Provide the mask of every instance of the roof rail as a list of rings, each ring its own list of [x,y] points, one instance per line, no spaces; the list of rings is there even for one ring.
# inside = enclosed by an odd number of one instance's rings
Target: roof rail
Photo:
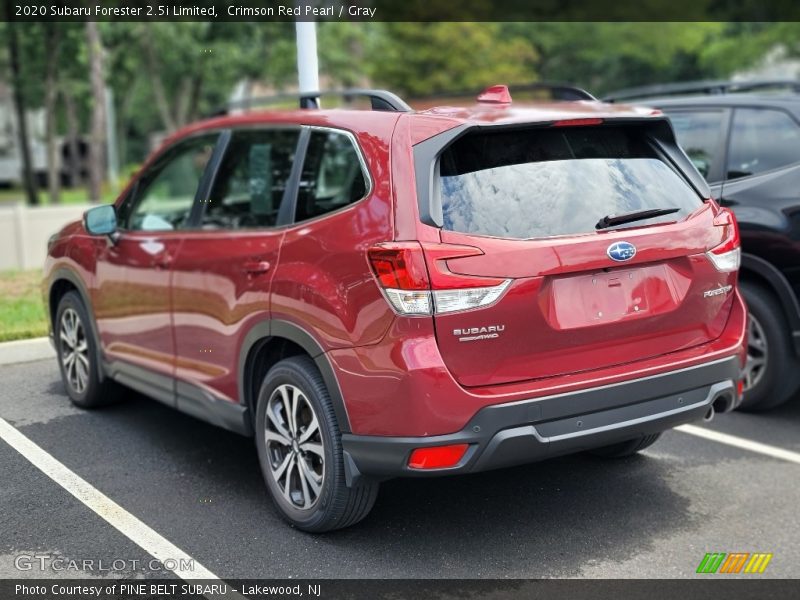
[[[302,92],[245,98],[229,102],[226,107],[213,114],[218,115],[227,114],[230,110],[239,109],[247,110],[271,104],[278,104],[293,100],[298,101],[301,109],[318,109],[320,105],[319,98],[330,97],[341,97],[348,101],[357,98],[369,98],[371,105],[371,109],[376,111],[407,112],[412,110],[400,97],[391,92],[383,90],[359,89],[344,89],[338,90],[311,92]]]
[[[553,82],[537,82],[537,83],[515,86],[509,86],[509,91],[513,93],[533,91],[549,91],[553,94],[553,99],[563,101],[573,101],[580,100],[597,101],[597,98],[585,90],[576,86],[569,84]]]
[[[559,101],[571,101],[582,100],[597,101],[597,98],[581,88],[569,84],[554,82],[537,82],[532,84],[516,85],[507,86],[508,91],[512,94],[523,94],[526,92],[537,92],[541,91],[550,92],[552,99]],[[476,95],[474,90],[468,91],[439,92],[427,95],[415,97],[411,101],[432,101],[438,99],[474,99]]]
[[[726,80],[707,80],[650,85],[619,90],[606,95],[602,100],[610,102],[633,100],[689,94],[706,94],[706,95],[753,92],[771,89],[779,89],[796,93],[800,93],[800,80],[785,79],[773,80],[734,81]]]

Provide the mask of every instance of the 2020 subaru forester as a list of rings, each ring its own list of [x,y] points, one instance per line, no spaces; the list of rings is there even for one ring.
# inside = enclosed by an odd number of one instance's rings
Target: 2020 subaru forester
[[[734,217],[710,198],[708,186],[676,143],[668,120],[656,111],[579,100],[514,107],[505,87],[485,91],[474,107],[411,111],[396,95],[365,91],[375,110],[304,110],[252,112],[203,121],[174,135],[151,157],[113,206],[95,207],[51,238],[44,285],[61,372],[70,398],[78,406],[93,407],[113,399],[118,383],[235,432],[254,436],[266,484],[281,514],[303,530],[324,531],[355,524],[371,510],[382,478],[476,472],[589,449],[604,456],[625,456],[651,445],[665,429],[734,407],[739,401],[746,314],[738,289],[739,237]]]

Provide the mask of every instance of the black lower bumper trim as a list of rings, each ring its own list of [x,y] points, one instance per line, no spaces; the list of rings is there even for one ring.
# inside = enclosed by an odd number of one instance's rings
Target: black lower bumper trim
[[[571,393],[485,407],[479,411],[461,431],[451,434],[426,437],[387,437],[346,434],[342,436],[349,481],[355,483],[361,475],[380,478],[452,474],[474,472],[515,465],[611,444],[666,430],[681,424],[701,419],[719,398],[729,399],[732,406],[736,403],[736,382],[739,377],[739,359],[734,356],[710,363],[663,374]],[[416,448],[467,442],[471,447],[458,464],[450,468],[425,471],[407,468],[410,452]]]

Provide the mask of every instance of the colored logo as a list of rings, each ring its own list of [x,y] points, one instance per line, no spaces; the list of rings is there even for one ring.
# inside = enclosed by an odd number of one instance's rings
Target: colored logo
[[[703,574],[760,574],[764,572],[767,566],[773,557],[773,553],[748,553],[706,553],[700,564],[697,568],[696,573]]]
[[[636,249],[634,245],[625,241],[619,241],[621,242],[616,242],[608,247],[607,254],[612,260],[619,262],[627,261],[633,258],[636,253]]]

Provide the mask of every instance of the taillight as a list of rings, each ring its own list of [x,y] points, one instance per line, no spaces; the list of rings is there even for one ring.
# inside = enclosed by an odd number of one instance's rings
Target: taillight
[[[708,250],[706,254],[717,270],[721,272],[733,272],[739,269],[741,261],[740,237],[737,223],[735,217],[731,211],[725,208],[721,208],[719,213],[714,219],[714,226],[723,228],[724,239],[720,244]]]
[[[462,459],[468,448],[468,444],[455,444],[455,445],[418,448],[412,451],[408,461],[408,466],[413,469],[432,469],[453,467]]]
[[[490,287],[485,287],[445,290],[434,290],[433,294],[435,310],[436,313],[445,313],[461,311],[490,305],[500,298],[510,284],[510,280],[505,280],[498,284]]]
[[[424,259],[417,244],[397,244],[392,247],[386,246],[373,247],[368,252],[371,265],[379,281],[384,288],[392,288],[406,290],[428,290],[429,286],[426,267],[424,263]]]
[[[393,309],[401,315],[430,315],[469,310],[487,306],[497,301],[511,283],[510,279],[470,276],[450,272],[446,264],[447,259],[481,255],[482,251],[476,247],[458,245],[409,242],[380,244],[368,249],[368,259],[377,279]]]

